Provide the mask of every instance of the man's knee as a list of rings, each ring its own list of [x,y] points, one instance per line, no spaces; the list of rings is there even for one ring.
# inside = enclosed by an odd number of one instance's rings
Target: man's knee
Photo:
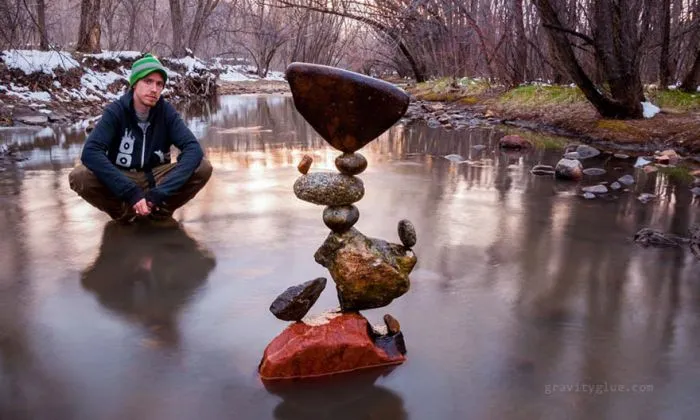
[[[193,174],[192,179],[197,181],[203,184],[207,183],[211,176],[213,171],[213,168],[210,162],[205,158],[203,158],[200,163],[200,164]]]
[[[69,174],[69,182],[70,188],[74,191],[79,194],[83,193],[87,187],[89,185],[93,183],[97,180],[93,173],[82,164],[78,164]]]

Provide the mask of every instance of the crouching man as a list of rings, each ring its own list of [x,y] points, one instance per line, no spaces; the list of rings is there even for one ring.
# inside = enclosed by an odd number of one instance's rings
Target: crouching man
[[[108,214],[112,219],[127,223],[139,218],[146,218],[159,221],[172,219],[172,212],[192,199],[211,177],[212,166],[203,156],[203,152],[197,140],[171,104],[160,97],[167,80],[167,73],[157,58],[148,54],[133,63],[129,81],[130,89],[118,100],[107,106],[99,122],[89,136],[84,146],[80,164],[68,175],[71,188],[89,203]],[[180,152],[175,163],[171,163],[170,149],[173,144]]]

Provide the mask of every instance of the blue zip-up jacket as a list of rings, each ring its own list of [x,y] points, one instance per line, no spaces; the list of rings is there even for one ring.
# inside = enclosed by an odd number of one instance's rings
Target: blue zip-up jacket
[[[144,198],[158,206],[171,195],[183,186],[199,165],[203,157],[203,152],[199,143],[172,105],[167,102],[161,97],[149,113],[148,122],[144,124],[139,124],[133,105],[133,91],[130,90],[120,98],[107,106],[99,122],[89,136],[83,149],[81,159],[83,164],[120,199],[132,205]],[[160,185],[155,186],[151,168],[170,163],[170,148],[172,144],[180,150],[176,166],[166,174]],[[151,185],[147,194],[119,170],[145,171]]]

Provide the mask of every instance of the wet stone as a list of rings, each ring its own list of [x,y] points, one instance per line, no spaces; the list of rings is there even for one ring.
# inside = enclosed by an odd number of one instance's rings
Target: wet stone
[[[585,192],[582,196],[586,199],[593,199],[597,196],[596,195],[590,192]]]
[[[586,145],[579,145],[576,150],[576,154],[577,152],[579,156],[579,159],[586,159],[594,157],[600,155],[600,151],[597,149],[593,147]]]
[[[506,135],[499,140],[499,146],[503,148],[510,149],[528,149],[533,146],[531,142],[523,137],[518,135]]]
[[[307,174],[313,162],[313,158],[312,157],[308,155],[304,155],[301,160],[297,167],[300,173],[305,174]]]
[[[303,63],[291,63],[286,70],[286,77],[292,93],[296,109],[323,138],[336,149],[350,153],[354,152],[372,141],[389,128],[403,116],[409,106],[409,96],[401,89],[392,84],[367,76],[333,67]]]
[[[411,250],[401,245],[389,243],[381,239],[369,238],[353,228],[341,234],[331,233],[314,255],[315,261],[328,269],[335,283],[341,311],[356,311],[382,307],[390,304],[392,300],[401,296],[409,290],[410,284],[409,275],[418,260]]]
[[[302,284],[290,287],[276,298],[270,306],[270,310],[277,318],[287,321],[299,321],[304,317],[317,300],[327,284],[327,278],[320,277],[306,282]]]
[[[356,175],[362,173],[367,167],[368,163],[366,159],[362,154],[358,153],[344,153],[335,159],[335,163],[336,167],[342,174],[349,175]]]
[[[400,239],[402,243],[405,247],[410,248],[414,246],[417,241],[417,237],[416,233],[415,228],[412,223],[408,220],[405,219],[398,222],[398,234]]]
[[[637,198],[640,202],[645,203],[651,201],[656,198],[656,195],[648,193],[641,193]]]
[[[557,164],[555,168],[555,176],[560,179],[573,180],[580,180],[583,174],[581,169],[583,169],[580,161],[572,159],[567,159],[565,158],[560,160]]]
[[[398,334],[400,331],[400,324],[398,320],[391,315],[389,314],[385,314],[383,318],[384,321],[387,328],[388,334],[393,335]]]
[[[532,168],[531,173],[535,175],[554,175],[555,171],[553,166],[547,165],[537,165]]]
[[[318,172],[300,176],[295,182],[293,189],[297,198],[314,204],[330,206],[340,206],[349,205],[361,200],[364,194],[364,186],[362,180],[356,177],[336,173],[324,172]]]
[[[324,208],[323,217],[324,224],[334,232],[341,233],[352,227],[359,219],[359,209],[353,205],[349,205],[345,206],[331,206]]]
[[[608,188],[606,186],[602,185],[595,185],[593,186],[583,187],[582,190],[583,191],[587,193],[602,194],[604,194],[608,192]]]
[[[47,115],[22,115],[20,116],[14,116],[14,120],[23,124],[30,125],[44,125],[48,123],[49,119]]]
[[[696,196],[700,196],[700,187],[695,187],[690,190],[693,195]]]
[[[629,159],[629,155],[624,154],[620,154],[618,153],[613,155],[616,159],[620,159],[622,160]]]
[[[565,153],[563,157],[566,159],[576,160],[580,159],[580,157],[578,153],[574,151],[575,152],[569,152]]]
[[[621,184],[619,182],[615,181],[610,186],[611,189],[614,190],[618,190],[622,188]]]
[[[635,182],[635,180],[633,176],[628,174],[629,175],[625,175],[619,178],[618,181],[619,182],[624,185],[627,186],[633,185]]]
[[[604,169],[600,168],[587,168],[583,170],[583,174],[590,176],[598,176],[603,175],[607,172]]]

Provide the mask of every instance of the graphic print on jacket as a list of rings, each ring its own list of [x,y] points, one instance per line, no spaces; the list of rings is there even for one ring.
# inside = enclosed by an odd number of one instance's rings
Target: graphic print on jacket
[[[130,129],[126,129],[121,139],[121,142],[119,148],[119,152],[116,158],[116,163],[122,167],[129,168],[131,164],[135,140],[135,139]]]

